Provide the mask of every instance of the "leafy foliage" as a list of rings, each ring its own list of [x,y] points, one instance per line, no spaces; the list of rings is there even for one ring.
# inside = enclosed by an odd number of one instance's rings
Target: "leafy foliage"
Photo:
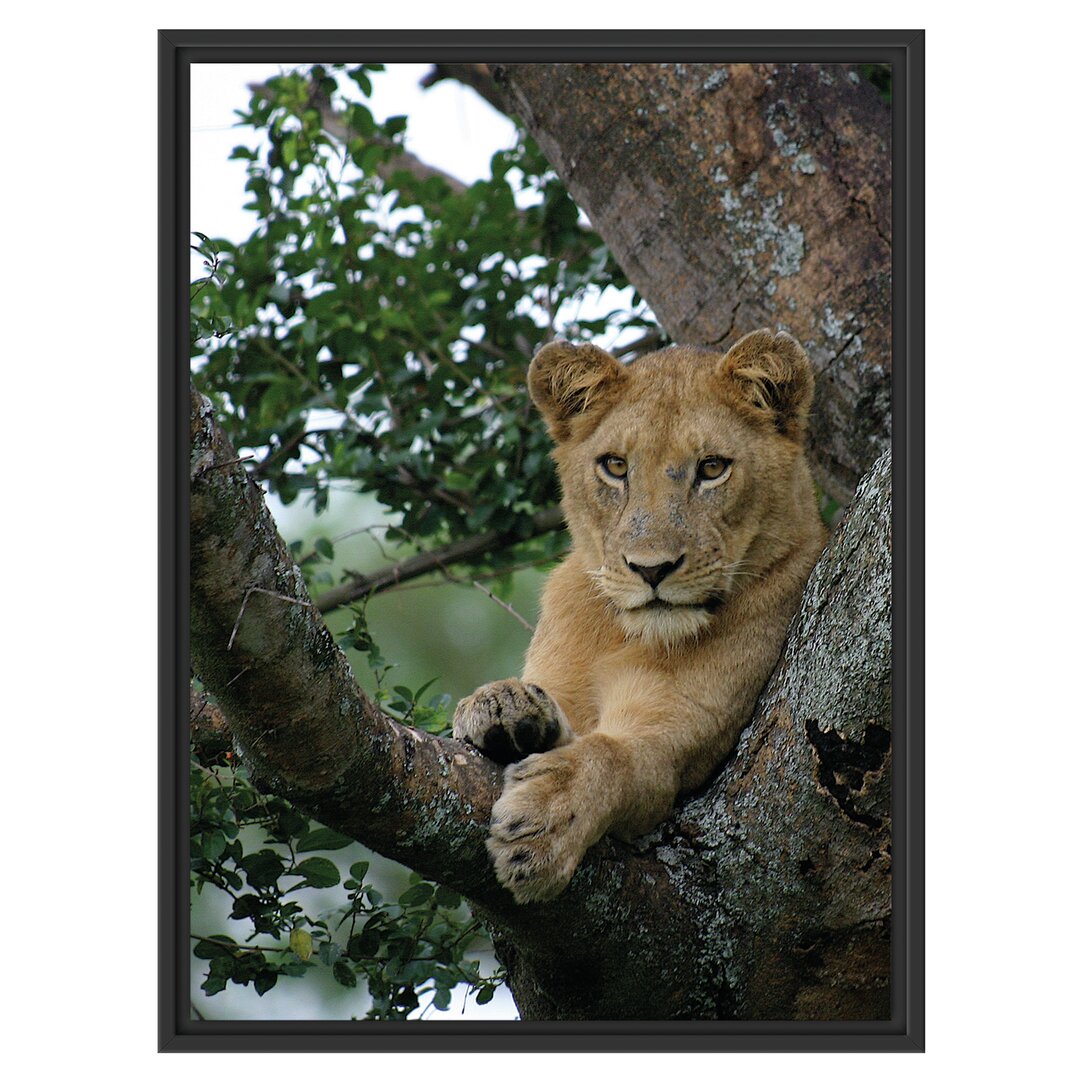
[[[513,568],[554,559],[565,545],[560,531],[533,537],[532,518],[559,496],[546,437],[524,390],[525,372],[535,349],[559,332],[580,340],[630,329],[631,336],[658,333],[653,319],[529,137],[492,157],[490,176],[465,188],[403,166],[404,116],[377,123],[365,102],[379,65],[316,67],[283,75],[256,91],[240,120],[256,137],[232,153],[245,164],[255,231],[240,244],[195,233],[202,271],[191,286],[191,355],[197,386],[214,401],[220,421],[257,479],[287,504],[305,492],[321,512],[334,486],[373,494],[387,514],[381,541],[396,553],[435,549],[492,529],[506,540],[470,558],[470,575],[488,577],[492,596],[505,600]],[[362,860],[343,879],[330,854],[350,841],[310,820],[279,797],[260,795],[234,762],[203,763],[193,756],[191,783],[192,884],[198,892],[209,885],[228,894],[245,940],[219,933],[196,941],[194,955],[210,963],[202,990],[215,995],[230,983],[253,984],[259,994],[322,963],[344,987],[365,983],[373,1001],[368,1018],[404,1019],[425,1003],[445,1010],[453,987],[464,982],[481,1004],[491,999],[499,977],[485,978],[464,952],[485,936],[455,893],[417,878],[393,902],[379,895]],[[400,720],[439,734],[449,726],[450,697],[391,683],[389,662],[372,638],[362,601],[340,642],[355,662],[364,657],[381,707]],[[309,550],[298,540],[292,547],[310,586],[333,584],[334,545],[322,537]],[[313,910],[310,890],[320,890],[336,904],[331,915]]]
[[[395,901],[387,901],[368,879],[369,861],[352,862],[344,881],[335,861],[322,854],[349,847],[351,839],[312,822],[281,798],[261,795],[249,784],[243,768],[207,767],[193,760],[191,776],[191,867],[193,887],[198,891],[211,884],[233,900],[230,916],[248,935],[243,943],[224,933],[195,939],[194,957],[210,962],[202,988],[209,997],[224,990],[228,984],[253,985],[259,996],[273,988],[281,977],[295,977],[320,964],[330,967],[335,981],[352,989],[362,978],[372,999],[367,1019],[405,1019],[427,997],[429,1006],[445,1011],[453,988],[462,982],[483,1001],[489,1000],[502,976],[483,977],[477,961],[464,959],[466,950],[485,938],[481,926],[468,915],[459,896],[447,888],[426,883],[416,875]],[[299,890],[324,890],[337,903],[331,916],[313,917],[295,897]],[[252,943],[272,939],[276,944]]]
[[[248,191],[260,226],[245,244],[203,240],[200,248],[219,287],[193,286],[193,344],[201,387],[223,407],[235,444],[258,452],[257,474],[287,503],[304,489],[323,507],[330,483],[341,480],[374,494],[385,507],[400,514],[400,538],[446,541],[489,528],[512,531],[558,495],[543,428],[533,419],[523,385],[529,358],[557,327],[584,338],[607,330],[610,323],[653,325],[643,308],[592,321],[567,317],[590,295],[628,285],[601,241],[579,223],[578,211],[532,141],[523,135],[515,147],[493,156],[491,177],[458,193],[439,177],[420,178],[394,166],[406,121],[396,117],[379,126],[361,101],[340,108],[353,133],[343,147],[324,130],[318,105],[337,94],[336,76],[320,68],[274,79],[242,119],[267,135],[268,154],[240,147],[233,154],[248,161]],[[364,88],[368,69],[355,69],[352,77]],[[519,210],[515,187],[531,205]]]

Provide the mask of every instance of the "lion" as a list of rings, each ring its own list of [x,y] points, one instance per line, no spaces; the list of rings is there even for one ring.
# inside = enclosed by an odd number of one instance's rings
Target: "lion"
[[[529,392],[552,437],[571,549],[547,581],[522,677],[487,683],[457,705],[452,733],[505,767],[502,793],[494,805],[487,844],[497,877],[520,904],[553,899],[565,889],[586,851],[607,833],[625,840],[649,831],[671,814],[677,797],[702,786],[732,749],[780,652],[809,574],[826,538],[803,445],[815,378],[802,347],[787,333],[758,330],[738,340],[727,353],[696,347],[671,346],[625,365],[595,345],[552,342],[537,351],[528,373]]]

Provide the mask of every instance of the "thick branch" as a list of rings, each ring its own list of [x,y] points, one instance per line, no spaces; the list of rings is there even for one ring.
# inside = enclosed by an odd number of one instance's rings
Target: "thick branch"
[[[859,486],[852,504],[811,576],[781,659],[761,696],[752,721],[718,783],[682,808],[665,843],[670,852],[685,843],[695,854],[682,865],[684,892],[707,885],[718,899],[704,903],[725,925],[701,960],[723,972],[724,1001],[734,1015],[767,1019],[886,1019],[890,1013],[891,926],[892,638],[891,454],[886,452]]]
[[[498,769],[463,744],[406,728],[380,713],[354,682],[345,658],[309,600],[300,572],[276,531],[261,494],[215,421],[210,403],[191,388],[191,649],[193,669],[222,707],[242,757],[259,785],[283,795],[324,823],[465,894],[499,932],[546,950],[563,941],[584,955],[603,943],[623,953],[631,925],[649,911],[656,921],[677,919],[659,862],[645,855],[626,862],[608,843],[596,851],[564,898],[543,906],[518,907],[494,879],[484,845],[491,807],[499,787]],[[630,1016],[648,1009],[658,994],[678,995],[678,978],[657,981],[651,953],[643,952],[621,962],[638,989],[624,995]],[[599,920],[582,916],[584,899],[621,912]]]
[[[405,728],[381,713],[356,685],[346,659],[310,601],[301,574],[276,530],[262,496],[214,420],[210,403],[191,388],[191,650],[193,669],[224,711],[241,756],[258,782],[288,797],[323,822],[428,875],[478,897],[498,892],[483,845],[490,808],[498,787],[498,770],[464,745]]]
[[[816,477],[825,489],[844,503],[889,442],[891,430],[891,248],[890,117],[879,96],[851,65],[783,64],[527,64],[492,66],[492,74],[582,209],[674,341],[725,346],[745,332],[765,325],[786,328],[805,345],[818,373],[810,449]]]

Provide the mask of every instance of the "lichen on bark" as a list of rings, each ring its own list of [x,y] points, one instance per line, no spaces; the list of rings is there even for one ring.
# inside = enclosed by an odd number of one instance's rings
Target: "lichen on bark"
[[[679,890],[701,911],[697,921],[714,927],[703,940],[702,965],[715,967],[716,998],[742,1018],[885,1019],[890,1010],[891,815],[891,455],[886,452],[863,481],[849,511],[813,571],[781,657],[732,756],[713,785],[685,805],[671,824],[664,861],[680,881]]]
[[[743,333],[762,327],[785,328],[803,343],[819,376],[809,447],[816,478],[841,504],[849,501],[857,483],[889,444],[891,433],[891,234],[890,117],[880,97],[849,65],[791,64],[522,64],[491,67],[497,83],[671,338],[682,344],[727,346]]]

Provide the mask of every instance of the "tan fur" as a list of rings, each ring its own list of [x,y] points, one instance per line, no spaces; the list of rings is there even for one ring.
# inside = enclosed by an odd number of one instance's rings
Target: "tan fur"
[[[824,544],[824,533],[801,444],[813,390],[813,373],[800,346],[786,335],[760,330],[738,341],[727,354],[679,346],[643,357],[627,368],[598,348],[556,342],[540,350],[530,367],[529,388],[553,436],[573,550],[549,578],[522,679],[488,684],[461,703],[455,716],[455,735],[505,750],[504,759],[530,754],[506,769],[503,793],[494,807],[489,845],[499,880],[522,902],[550,899],[564,889],[587,848],[608,832],[627,838],[648,830],[669,815],[677,796],[702,784],[733,746],[778,655],[810,569]],[[699,470],[703,460],[733,462],[722,480],[709,482]],[[612,455],[626,476],[614,479],[602,466]],[[667,568],[655,585],[645,577]]]

